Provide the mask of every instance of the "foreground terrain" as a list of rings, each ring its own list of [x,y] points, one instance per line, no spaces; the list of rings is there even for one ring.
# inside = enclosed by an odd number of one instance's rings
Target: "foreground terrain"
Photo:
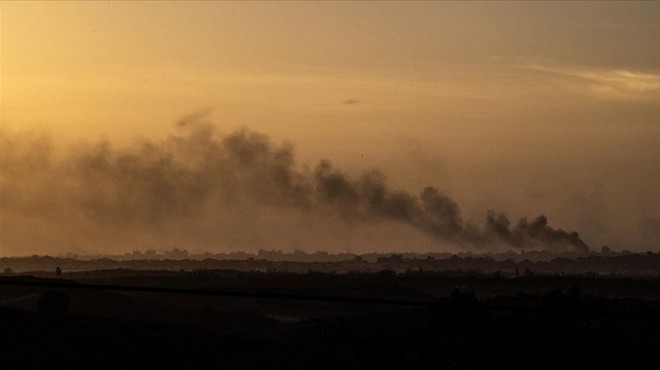
[[[386,270],[373,273],[267,272],[224,270],[165,271],[119,269],[75,272],[15,274],[0,277],[0,325],[3,368],[304,368],[414,368],[429,367],[443,369],[603,368],[660,369],[660,279],[571,275],[532,275],[507,277],[497,273],[431,272],[412,270],[402,273]],[[100,289],[57,288],[12,284],[26,281],[45,285],[55,283],[165,288],[246,293],[246,297],[162,293]],[[330,299],[304,300],[305,296],[370,298],[374,302],[348,303]]]

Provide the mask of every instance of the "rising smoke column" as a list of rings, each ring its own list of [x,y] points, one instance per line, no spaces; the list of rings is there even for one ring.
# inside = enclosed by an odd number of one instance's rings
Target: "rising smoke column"
[[[334,170],[328,161],[322,161],[316,169],[315,176],[317,194],[322,204],[335,208],[339,214],[348,219],[386,219],[405,223],[423,232],[434,240],[449,242],[468,247],[482,246],[499,242],[518,249],[540,247],[558,249],[568,248],[578,251],[588,251],[588,245],[581,240],[577,232],[567,232],[561,229],[554,229],[548,225],[546,216],[541,215],[530,224],[524,217],[512,230],[507,215],[488,212],[485,229],[481,231],[462,220],[458,204],[434,187],[425,187],[417,197],[406,192],[388,189],[384,176],[377,171],[365,172],[357,181],[350,181],[347,176],[338,170]]]
[[[348,223],[376,223],[385,220],[407,224],[438,242],[448,242],[468,248],[485,248],[491,245],[502,244],[519,249],[533,248],[589,250],[577,233],[551,228],[543,215],[530,222],[522,218],[513,228],[506,215],[489,212],[484,228],[480,229],[463,221],[458,203],[434,187],[426,187],[417,195],[390,188],[384,174],[377,170],[370,170],[353,179],[326,160],[322,161],[310,172],[297,165],[292,146],[288,144],[276,145],[267,136],[243,129],[221,138],[212,125],[201,123],[194,116],[177,123],[178,133],[160,141],[143,140],[129,148],[115,148],[108,140],[91,145],[80,145],[61,160],[54,160],[47,140],[41,137],[3,136],[0,167],[0,204],[5,212],[25,213],[29,211],[42,212],[47,208],[54,214],[79,213],[98,225],[118,229],[143,228],[157,231],[170,221],[200,219],[221,209],[239,209],[249,203],[260,206],[337,216]]]
[[[525,218],[520,219],[515,227],[511,228],[511,223],[505,214],[497,214],[491,211],[487,216],[485,232],[486,234],[490,233],[496,235],[498,239],[513,247],[520,248],[524,248],[539,245],[547,248],[568,246],[577,251],[585,252],[589,250],[588,246],[579,236],[578,232],[567,232],[561,229],[555,229],[549,226],[546,216],[540,215],[531,223]]]

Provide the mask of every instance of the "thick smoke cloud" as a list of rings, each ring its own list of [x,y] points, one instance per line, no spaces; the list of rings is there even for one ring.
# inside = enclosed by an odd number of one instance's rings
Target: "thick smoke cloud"
[[[290,144],[277,145],[266,136],[246,130],[241,130],[220,138],[212,125],[200,123],[199,117],[190,116],[177,123],[178,133],[158,142],[145,140],[129,148],[116,148],[108,140],[91,145],[80,145],[62,158],[56,158],[47,137],[39,135],[9,135],[3,132],[0,192],[0,205],[5,215],[56,217],[81,216],[98,227],[121,232],[125,230],[142,229],[157,232],[181,220],[199,222],[221,210],[234,210],[240,213],[244,207],[254,206],[341,218],[345,222],[353,224],[376,223],[387,221],[408,225],[440,243],[450,243],[467,248],[486,248],[497,245],[520,249],[589,250],[577,233],[549,227],[546,217],[540,216],[531,222],[523,219],[513,226],[505,214],[488,213],[483,229],[462,220],[459,205],[435,187],[426,187],[417,195],[390,188],[383,174],[376,170],[367,171],[353,179],[324,159],[312,170],[297,164]]]
[[[588,245],[580,239],[577,232],[568,232],[550,227],[545,216],[541,215],[530,223],[525,219],[521,219],[513,229],[506,215],[491,212],[487,215],[486,226],[482,232],[462,220],[459,207],[454,201],[434,187],[426,187],[417,197],[406,192],[388,189],[384,176],[376,171],[364,173],[360,179],[352,182],[342,173],[333,169],[329,162],[323,161],[318,166],[315,173],[316,194],[322,203],[341,213],[345,217],[351,219],[387,219],[405,223],[423,232],[434,240],[445,241],[468,247],[481,247],[496,243],[504,243],[511,247],[522,249],[539,247],[557,249],[570,249],[580,251],[588,251]]]
[[[514,229],[510,227],[510,222],[506,215],[490,212],[487,216],[486,231],[494,233],[501,240],[512,246],[522,248],[536,242],[551,246],[558,243],[569,245],[579,251],[588,251],[588,247],[586,243],[581,240],[577,232],[567,232],[561,229],[554,229],[548,225],[547,219],[544,215],[538,216],[531,224],[526,218],[520,219]]]

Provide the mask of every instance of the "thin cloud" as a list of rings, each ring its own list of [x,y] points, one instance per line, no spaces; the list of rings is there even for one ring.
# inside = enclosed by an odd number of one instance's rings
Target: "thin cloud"
[[[177,127],[185,127],[192,124],[200,121],[207,117],[212,113],[213,109],[210,107],[206,107],[190,114],[184,116],[177,121]]]
[[[579,84],[581,88],[586,88],[590,93],[606,97],[623,98],[648,98],[652,96],[656,96],[660,91],[660,74],[621,69],[605,69],[538,65],[525,65],[525,69],[563,76],[574,79],[575,83]]]

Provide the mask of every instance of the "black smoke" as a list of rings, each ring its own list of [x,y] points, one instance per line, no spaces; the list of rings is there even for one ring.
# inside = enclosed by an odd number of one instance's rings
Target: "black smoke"
[[[403,223],[423,233],[435,241],[455,244],[467,248],[482,248],[503,244],[516,249],[553,249],[587,251],[588,247],[578,234],[550,227],[544,215],[530,222],[522,218],[514,227],[505,214],[488,213],[484,227],[480,228],[463,221],[459,205],[441,191],[429,186],[416,195],[390,187],[384,174],[377,170],[370,170],[353,179],[324,159],[312,171],[296,163],[292,146],[286,143],[277,145],[267,136],[243,129],[223,137],[217,134],[213,125],[199,123],[200,117],[192,116],[178,122],[178,133],[160,141],[143,140],[128,148],[116,148],[109,140],[90,145],[80,145],[60,159],[55,159],[49,141],[40,136],[14,136],[3,134],[0,168],[0,205],[6,213],[26,214],[31,212],[64,217],[72,209],[94,224],[120,231],[136,227],[157,231],[179,220],[197,220],[222,209],[240,209],[248,204],[277,209],[293,210],[304,213],[336,216],[349,223],[377,223],[383,221]]]
[[[433,239],[439,241],[444,241],[468,247],[483,247],[489,244],[502,243],[518,249],[538,248],[561,249],[569,249],[579,251],[588,251],[588,246],[579,236],[578,232],[568,232],[550,227],[545,216],[541,215],[530,223],[525,219],[521,219],[515,227],[511,228],[510,222],[505,214],[488,213],[484,230],[479,230],[462,219],[458,204],[439,190],[430,186],[425,188],[416,196],[403,191],[394,190],[389,188],[382,174],[374,170],[364,173],[359,179],[352,181],[343,173],[334,169],[328,161],[321,161],[315,172],[315,196],[321,205],[332,208],[345,218],[361,220],[386,219],[405,223],[421,231]]]
[[[578,232],[568,232],[561,229],[555,229],[549,226],[546,217],[542,215],[538,216],[535,220],[530,223],[526,218],[520,219],[514,228],[511,227],[511,223],[505,214],[496,214],[490,211],[487,216],[485,233],[491,233],[509,245],[518,248],[523,248],[535,245],[543,245],[547,247],[562,246],[569,246],[575,250],[585,252],[589,250],[588,246],[579,236]]]

